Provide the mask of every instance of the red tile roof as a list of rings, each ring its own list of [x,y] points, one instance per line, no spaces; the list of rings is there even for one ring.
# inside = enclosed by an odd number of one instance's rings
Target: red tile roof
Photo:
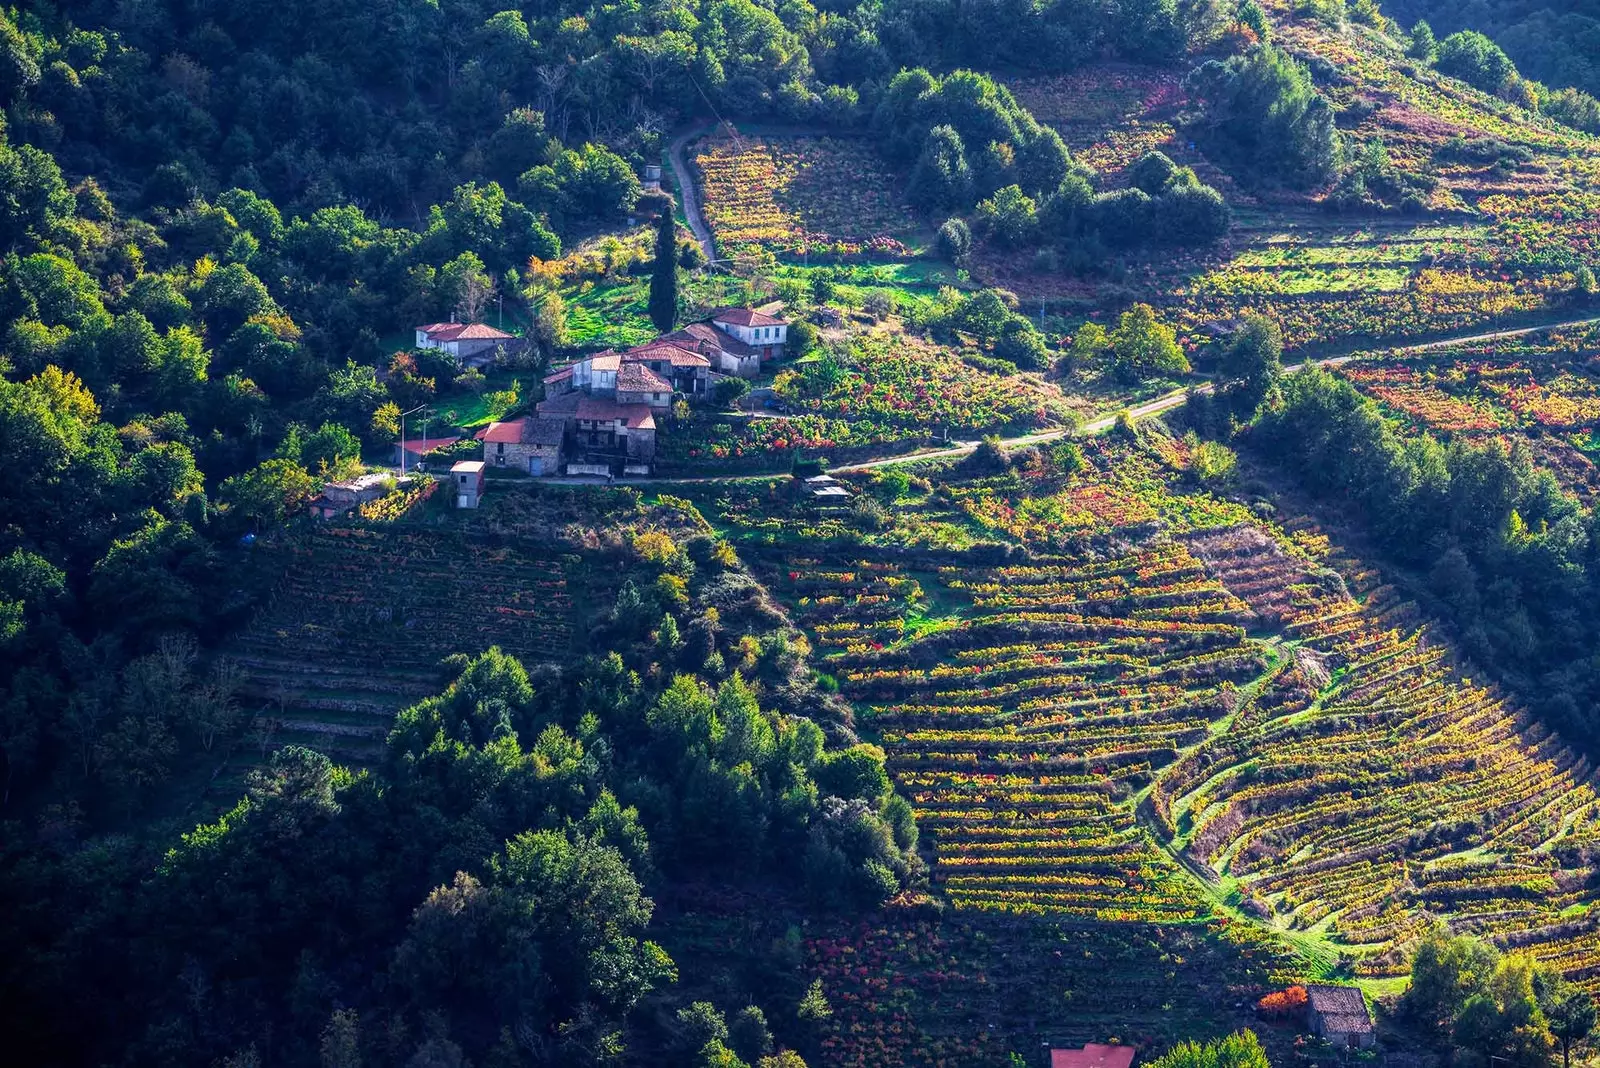
[[[573,366],[568,366],[544,377],[543,382],[547,385],[552,385],[571,380],[573,373]]]
[[[1051,1068],[1130,1068],[1135,1052],[1133,1047],[1090,1043],[1079,1049],[1052,1049],[1050,1053],[1051,1059]]]
[[[585,421],[605,421],[622,420],[629,429],[655,429],[654,416],[648,406],[640,404],[620,404],[600,398],[584,396],[580,399],[576,411],[576,418]]]
[[[665,337],[628,351],[622,354],[623,361],[669,361],[673,367],[686,367],[709,366],[709,360],[702,354],[686,344],[680,344],[672,340],[673,335]]]
[[[634,392],[671,393],[672,385],[642,362],[629,362],[623,364],[618,374],[616,386],[618,391]]]
[[[517,419],[503,422],[492,422],[486,427],[478,431],[474,436],[479,440],[489,443],[522,443],[525,419]]]
[[[456,443],[462,439],[458,436],[450,436],[437,438],[409,439],[404,443],[404,448],[407,453],[419,455],[441,448],[445,448]]]
[[[721,330],[709,323],[692,323],[671,334],[665,336],[664,340],[672,340],[685,339],[712,346],[726,353],[737,356],[745,356],[754,355],[757,350],[731,334]]]
[[[728,308],[714,313],[712,317],[713,322],[731,324],[741,326],[771,326],[786,325],[786,320],[749,308]]]
[[[456,334],[456,340],[505,340],[513,338],[513,335],[488,326],[482,323],[475,323],[466,326]]]
[[[594,371],[615,371],[619,369],[621,364],[621,356],[612,350],[606,350],[586,358]]]
[[[450,323],[438,323],[418,328],[432,341],[439,343],[461,340],[500,340],[509,339],[514,336],[481,323],[468,324]]]

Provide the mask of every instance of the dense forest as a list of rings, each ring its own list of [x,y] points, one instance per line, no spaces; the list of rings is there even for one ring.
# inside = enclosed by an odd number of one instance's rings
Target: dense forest
[[[826,745],[822,723],[837,731],[841,715],[812,687],[802,648],[726,546],[671,519],[647,516],[626,494],[607,502],[610,523],[643,523],[588,563],[619,578],[615,602],[586,637],[595,654],[564,669],[527,667],[497,649],[448,661],[449,687],[401,713],[379,764],[357,774],[294,745],[272,754],[236,807],[171,843],[115,836],[83,850],[84,808],[51,808],[45,835],[6,834],[4,894],[8,915],[5,983],[34,1043],[66,1063],[305,1063],[448,1064],[464,1055],[493,1064],[609,1062],[624,1047],[623,1022],[640,999],[681,978],[672,959],[646,936],[653,908],[648,889],[682,883],[777,881],[795,887],[794,905],[824,910],[875,906],[920,879],[916,826],[905,801],[891,793],[882,752],[871,745]],[[218,710],[220,681],[197,670],[194,643],[170,631],[99,698],[85,681],[74,705],[103,699],[114,726],[88,759],[96,770],[110,764],[125,803],[136,804]],[[731,1066],[736,1055],[694,1027],[644,1025],[637,1042]],[[761,996],[788,1046],[810,1041],[796,1010],[803,993],[775,982]],[[765,1025],[735,1049],[752,1061],[773,1051]],[[808,711],[811,717],[761,707],[754,686],[776,707]],[[328,1061],[330,1043],[355,1059]],[[91,1030],[74,1024],[88,1012],[100,1022]]]
[[[1553,3],[1540,0],[1468,0],[1464,3],[1442,3],[1437,0],[1401,0],[1386,6],[1392,15],[1409,23],[1425,18],[1439,35],[1472,30],[1491,37],[1523,73],[1551,86],[1574,87],[1590,94],[1600,93],[1600,7],[1591,0],[1561,0]]]

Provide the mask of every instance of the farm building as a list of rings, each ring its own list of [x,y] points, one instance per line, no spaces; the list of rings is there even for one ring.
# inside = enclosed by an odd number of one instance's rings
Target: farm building
[[[384,495],[392,476],[382,472],[375,472],[325,484],[321,492],[309,502],[309,509],[312,515],[319,518],[332,518],[347,513],[358,505],[374,500]]]
[[[1080,1049],[1050,1049],[1050,1068],[1130,1068],[1135,1055],[1134,1047],[1128,1046],[1089,1043]]]
[[[535,477],[558,474],[563,459],[565,428],[563,419],[538,416],[525,416],[518,419],[492,423],[474,435],[484,443],[484,461],[491,466],[520,469]]]
[[[459,363],[486,363],[496,349],[514,340],[514,336],[481,323],[464,324],[449,322],[415,327],[415,347],[419,349],[437,349],[450,353]]]
[[[486,464],[482,461],[459,461],[452,466],[450,474],[457,495],[456,499],[458,508],[477,508],[481,500],[484,489]]]
[[[1314,1034],[1336,1046],[1351,1048],[1371,1048],[1375,1042],[1375,1032],[1372,1018],[1362,993],[1358,988],[1320,984],[1307,984],[1307,1020]]]
[[[553,397],[537,404],[539,418],[560,422],[570,447],[566,457],[568,464],[615,466],[619,462],[648,463],[654,459],[657,424],[654,410],[647,404],[621,404],[608,398],[573,392]]]

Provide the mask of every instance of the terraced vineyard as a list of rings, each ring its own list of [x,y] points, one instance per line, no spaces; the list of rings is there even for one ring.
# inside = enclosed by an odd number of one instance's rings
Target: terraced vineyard
[[[1575,978],[1600,981],[1587,856],[1600,839],[1591,767],[1498,694],[1465,676],[1415,609],[1306,523],[1265,524],[1238,506],[1181,488],[1182,449],[1100,444],[1089,446],[1093,468],[1082,476],[970,481],[897,506],[889,528],[869,533],[732,491],[720,504],[776,592],[789,602],[869,733],[875,732],[935,849],[934,882],[958,909],[1124,924],[1192,923],[1220,915],[1250,920],[1300,954],[1303,971],[1379,978],[1403,971],[1402,948],[1431,916],[1554,961]],[[805,540],[789,551],[788,530],[805,530]]]
[[[1600,490],[1600,472],[1594,460],[1600,456],[1600,326],[1592,325],[1414,352],[1368,352],[1360,362],[1343,366],[1338,373],[1413,427],[1442,437],[1497,438],[1520,441],[1571,490],[1589,499]]]
[[[1400,43],[1357,23],[1337,32],[1289,14],[1290,4],[1274,2],[1275,39],[1298,58],[1319,68],[1319,87],[1339,112],[1347,159],[1378,150],[1399,171],[1428,177],[1428,195],[1410,211],[1330,211],[1327,189],[1304,195],[1277,189],[1250,192],[1207,157],[1203,135],[1183,127],[1183,115],[1194,108],[1180,80],[1169,70],[1109,63],[1062,77],[1016,79],[1007,85],[1038,118],[1058,129],[1078,157],[1097,169],[1104,189],[1126,184],[1125,169],[1145,151],[1160,149],[1222,191],[1234,211],[1234,230],[1217,248],[1131,258],[1126,282],[1106,286],[1038,271],[1027,258],[985,255],[984,274],[1027,298],[1056,296],[1097,312],[1125,300],[1118,288],[1130,282],[1198,341],[1207,325],[1253,309],[1276,318],[1293,346],[1338,342],[1357,336],[1393,340],[1469,330],[1510,318],[1558,314],[1575,286],[1575,271],[1600,253],[1600,141],[1406,61]]]
[[[283,571],[267,606],[227,652],[245,671],[244,706],[258,713],[259,727],[271,732],[270,746],[299,741],[352,760],[370,759],[396,711],[440,688],[439,659],[454,652],[478,652],[494,643],[530,662],[557,660],[572,648],[572,610],[563,564],[515,539],[499,539],[454,528],[329,524],[302,538],[262,549],[279,557]]]
[[[866,252],[880,258],[903,258],[908,254],[907,243],[921,241],[919,226],[902,204],[903,188],[865,139],[799,136],[739,137],[718,136],[696,143],[694,158],[706,219],[724,255],[755,246],[783,252],[851,256]]]

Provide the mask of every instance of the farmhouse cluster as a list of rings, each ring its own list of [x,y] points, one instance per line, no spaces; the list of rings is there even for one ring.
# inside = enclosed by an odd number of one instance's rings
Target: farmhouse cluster
[[[544,395],[531,412],[512,419],[491,422],[472,435],[482,446],[482,457],[455,461],[448,476],[459,507],[475,508],[480,501],[489,469],[514,471],[535,477],[649,475],[655,457],[657,431],[674,417],[675,405],[709,401],[717,382],[726,378],[752,379],[785,353],[789,323],[773,312],[746,308],[729,308],[621,353],[611,349],[587,355],[544,376]],[[483,369],[524,344],[520,338],[483,323],[438,322],[415,327],[415,349],[446,352],[463,369]],[[375,472],[331,482],[309,503],[310,514],[325,519],[342,515],[385,494],[393,481],[387,473]],[[421,467],[428,456],[461,444],[459,435],[406,437],[403,430],[393,460],[403,471]],[[841,491],[819,485],[807,487],[823,496]]]
[[[716,381],[724,377],[754,378],[765,365],[783,356],[788,324],[778,316],[744,307],[715,312],[708,321],[691,324],[639,347],[620,352],[607,350],[584,357],[544,378],[545,398],[530,415],[490,424],[476,435],[484,444],[484,462],[491,467],[514,469],[536,476],[573,475],[647,474],[655,457],[657,432],[670,418],[677,398],[692,403],[707,399]]]

